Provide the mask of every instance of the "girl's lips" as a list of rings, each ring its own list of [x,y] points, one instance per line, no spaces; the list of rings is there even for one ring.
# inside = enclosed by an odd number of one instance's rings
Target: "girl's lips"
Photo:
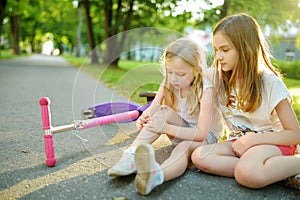
[[[171,85],[175,88],[179,88],[180,85],[178,84],[173,84]]]

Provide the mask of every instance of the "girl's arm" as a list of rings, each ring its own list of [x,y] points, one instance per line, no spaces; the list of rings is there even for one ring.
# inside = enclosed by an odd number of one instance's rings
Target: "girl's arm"
[[[239,138],[233,145],[234,150],[237,154],[241,155],[248,149],[253,146],[262,144],[283,145],[294,145],[300,143],[300,128],[295,113],[287,99],[285,99],[278,103],[275,109],[279,118],[283,128],[283,130],[278,132],[271,132],[263,134],[251,134],[245,135]]]
[[[145,124],[147,123],[151,115],[152,112],[153,114],[155,110],[161,105],[163,99],[164,89],[164,88],[161,84],[158,90],[156,95],[151,104],[142,114],[136,121],[136,126],[138,130],[142,129],[144,125]]]
[[[213,88],[207,88],[203,93],[202,97],[200,101],[200,110],[197,127],[193,128],[176,126],[168,123],[165,124],[161,132],[177,138],[185,140],[198,141],[200,142],[205,140],[210,130],[212,122],[213,112]]]
[[[283,130],[279,132],[270,133],[266,134],[263,134],[260,142],[263,143],[282,145],[288,145],[299,144],[300,142],[300,130],[299,123],[290,103],[289,103],[287,99],[285,99],[280,102],[279,102],[275,108],[276,111],[281,123]]]

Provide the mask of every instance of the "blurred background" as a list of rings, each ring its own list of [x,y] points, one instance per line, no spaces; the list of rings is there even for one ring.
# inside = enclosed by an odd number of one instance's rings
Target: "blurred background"
[[[1,0],[0,15],[0,49],[0,53],[3,57],[6,49],[17,55],[24,53],[30,54],[37,53],[48,55],[62,55],[87,56],[93,49],[91,56],[91,63],[111,63],[110,54],[114,55],[116,50],[121,54],[123,48],[129,45],[143,47],[140,41],[126,40],[126,33],[121,37],[109,42],[106,40],[116,34],[136,28],[151,27],[171,29],[183,34],[197,31],[204,37],[210,40],[211,31],[218,20],[228,15],[241,12],[245,12],[255,17],[262,27],[266,37],[270,40],[275,59],[286,61],[300,60],[300,0],[294,0],[219,0],[113,0]],[[145,31],[141,30],[140,35],[147,34],[157,34],[156,41],[147,41],[151,43],[160,42],[159,31]],[[125,59],[156,59],[156,56],[137,56],[131,57],[129,56]],[[112,64],[118,65],[118,59],[114,59]]]
[[[193,34],[201,39],[209,51],[209,64],[211,64],[213,56],[211,45],[211,33],[216,23],[223,17],[237,13],[244,12],[249,14],[256,18],[270,44],[274,57],[273,64],[279,67],[285,78],[284,80],[294,97],[294,108],[300,120],[300,0],[177,0],[46,0],[1,0],[0,11],[0,59],[5,59],[36,54],[55,56],[63,56],[74,65],[81,66],[86,65],[85,70],[109,85],[116,85],[122,75],[136,66],[151,62],[158,62],[164,47],[171,41],[186,34]],[[131,97],[132,88],[122,83],[118,91]],[[103,67],[114,70],[103,75]],[[159,84],[152,88],[142,88],[141,91],[148,90],[155,90]],[[157,74],[156,83],[160,82],[162,78],[161,74]],[[131,71],[134,78],[126,78],[130,80],[136,79],[137,75]],[[153,78],[155,73],[147,73]]]

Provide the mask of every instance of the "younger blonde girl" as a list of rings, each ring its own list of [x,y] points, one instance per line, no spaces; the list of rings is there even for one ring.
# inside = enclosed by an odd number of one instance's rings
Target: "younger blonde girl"
[[[187,168],[192,151],[196,148],[204,144],[216,143],[222,131],[221,116],[214,105],[213,86],[212,82],[208,79],[209,73],[206,67],[205,53],[195,41],[187,37],[183,37],[173,42],[168,46],[163,55],[163,65],[165,73],[165,78],[159,89],[157,94],[151,105],[141,116],[136,123],[140,132],[129,149],[125,150],[121,158],[117,164],[108,170],[109,176],[119,176],[131,174],[137,171],[135,182],[136,187],[139,192],[144,195],[148,194],[157,186],[164,182],[175,178],[183,174]],[[150,144],[154,142],[161,134],[167,134],[172,141],[176,141],[177,145],[173,150],[169,158],[160,165],[155,160],[154,150]],[[213,121],[218,122],[213,124]]]

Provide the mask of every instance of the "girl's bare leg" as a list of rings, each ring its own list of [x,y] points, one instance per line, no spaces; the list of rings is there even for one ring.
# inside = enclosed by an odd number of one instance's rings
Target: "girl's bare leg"
[[[164,182],[173,179],[182,175],[186,170],[190,161],[190,157],[194,149],[202,145],[203,144],[207,144],[206,141],[202,142],[184,141],[182,141],[175,147],[171,153],[170,157],[162,163],[161,167],[163,171],[164,177]]]
[[[232,142],[221,142],[223,143],[219,143],[207,145],[199,147],[193,152],[191,157],[192,159],[193,164],[199,169],[204,172],[221,176],[230,177],[234,177],[234,170],[239,158],[236,157],[232,150],[231,145],[232,147]]]
[[[108,175],[111,176],[125,176],[134,173],[136,170],[136,166],[134,158],[135,154],[136,147],[140,145],[145,143],[150,144],[154,142],[160,135],[147,130],[146,128],[143,128],[133,142],[130,147],[124,151],[119,161],[113,166],[108,170]],[[186,125],[184,121],[182,119],[174,110],[167,106],[159,106],[155,107],[152,107],[150,114],[152,116],[160,116],[167,120],[168,122],[169,123],[182,126]]]
[[[281,152],[278,147],[271,145],[260,145],[251,148],[242,156],[237,164],[234,172],[236,180],[242,185],[252,188],[260,188],[276,182],[280,181],[296,174],[300,173],[300,155],[298,154],[291,156],[282,156]]]

